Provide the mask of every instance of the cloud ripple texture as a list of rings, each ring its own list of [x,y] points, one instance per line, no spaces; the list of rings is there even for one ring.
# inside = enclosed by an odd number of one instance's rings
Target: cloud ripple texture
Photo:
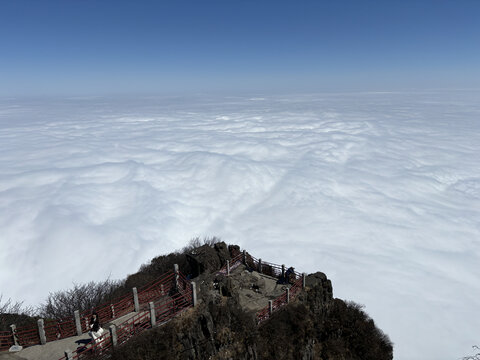
[[[333,280],[334,296],[359,302],[395,343],[395,359],[455,359],[470,353],[471,345],[478,344],[480,300],[480,92],[460,91],[450,92],[382,93],[351,93],[250,97],[182,97],[30,99],[0,99],[0,290],[4,297],[38,305],[52,291],[69,288],[75,283],[123,278],[153,257],[182,247],[193,237],[217,236],[230,243],[238,243],[256,256],[306,272],[323,271]]]

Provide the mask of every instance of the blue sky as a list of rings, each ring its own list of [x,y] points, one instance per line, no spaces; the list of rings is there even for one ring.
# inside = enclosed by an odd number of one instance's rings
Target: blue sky
[[[0,5],[0,95],[86,94],[109,93],[171,93],[231,91],[268,92],[300,92],[338,90],[384,90],[418,88],[480,87],[480,1],[471,0],[333,1],[231,1],[145,1],[1,0]]]

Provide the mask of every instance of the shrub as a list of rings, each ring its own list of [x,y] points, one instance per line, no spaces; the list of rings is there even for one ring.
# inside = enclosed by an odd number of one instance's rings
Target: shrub
[[[75,284],[72,289],[50,293],[45,303],[39,306],[39,312],[42,317],[56,319],[62,319],[67,317],[71,317],[75,310],[84,311],[94,308],[104,303],[111,302],[114,298],[115,291],[120,286],[120,282],[108,279],[102,282],[90,282],[86,284]]]
[[[374,322],[363,310],[363,306],[352,302],[345,302],[339,299],[334,299],[333,305],[326,318],[320,331],[320,340],[322,343],[322,354],[326,359],[333,358],[340,353],[353,360],[391,360],[393,357],[393,345],[388,336],[375,326]]]
[[[14,324],[18,327],[28,326],[33,323],[36,323],[36,318],[33,317],[35,313],[32,307],[24,307],[22,302],[12,302],[10,298],[6,302],[2,302],[3,297],[0,294],[0,331],[10,331],[10,325]]]

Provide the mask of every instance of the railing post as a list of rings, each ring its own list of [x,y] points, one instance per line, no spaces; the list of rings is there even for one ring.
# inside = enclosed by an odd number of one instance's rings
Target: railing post
[[[134,306],[134,310],[135,312],[139,312],[140,309],[138,297],[138,292],[136,287],[135,286],[132,290],[133,292]]]
[[[77,335],[80,336],[82,335],[82,330],[80,316],[79,310],[75,310],[77,311],[74,311],[74,319],[76,327]]]
[[[112,319],[115,319],[115,309],[113,304],[110,305],[111,311]]]
[[[269,305],[269,315],[272,315],[273,311],[273,301],[271,300],[269,300],[268,305],[269,303],[268,307]]]
[[[109,327],[112,344],[113,347],[116,347],[118,343],[118,339],[117,334],[116,325],[113,324]]]
[[[302,289],[305,289],[306,285],[306,274],[304,273],[302,273]]]
[[[16,326],[17,325],[14,324],[10,325],[10,326],[12,333],[12,335],[14,343],[15,346],[19,346],[18,341],[17,335],[16,332]]]
[[[192,297],[192,301],[194,308],[197,304],[197,298],[196,287],[196,283],[192,281],[191,284]]]
[[[165,295],[164,286],[162,283],[160,286],[161,296],[164,296]]]
[[[37,320],[39,336],[41,345],[45,345],[47,341],[44,327],[44,319],[39,319]]]
[[[244,265],[248,264],[247,263],[246,258],[246,250],[243,250],[242,254],[243,253],[242,259],[243,258],[242,260]]]
[[[179,291],[179,268],[178,264],[174,264],[175,284],[174,284],[176,292],[177,291]]]
[[[151,325],[153,327],[157,326],[156,325],[156,320],[155,307],[154,302],[149,302],[150,315]]]
[[[227,276],[231,275],[230,274],[230,261],[228,260],[226,261],[227,271]]]
[[[65,352],[65,356],[66,360],[73,360],[73,355],[71,350],[66,350]]]
[[[281,269],[282,269],[282,273],[281,276],[283,282],[285,278],[285,266],[286,265],[282,264]]]
[[[262,259],[259,259],[258,262],[258,272],[261,273],[262,273]]]
[[[290,301],[290,290],[288,287],[286,290],[286,301],[288,305]]]

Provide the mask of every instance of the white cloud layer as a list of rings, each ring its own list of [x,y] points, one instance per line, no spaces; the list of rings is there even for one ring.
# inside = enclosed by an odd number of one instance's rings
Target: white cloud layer
[[[2,99],[0,103],[0,290],[7,297],[33,304],[43,300],[49,292],[70,287],[72,283],[123,277],[153,257],[183,247],[190,238],[216,235],[231,243],[238,243],[257,256],[273,262],[293,265],[302,272],[324,271],[333,281],[334,296],[359,302],[395,343],[395,359],[456,359],[470,352],[471,345],[479,343],[480,291],[480,93],[461,91],[455,92],[321,94],[289,97],[173,98],[114,99],[88,98],[33,100]]]

